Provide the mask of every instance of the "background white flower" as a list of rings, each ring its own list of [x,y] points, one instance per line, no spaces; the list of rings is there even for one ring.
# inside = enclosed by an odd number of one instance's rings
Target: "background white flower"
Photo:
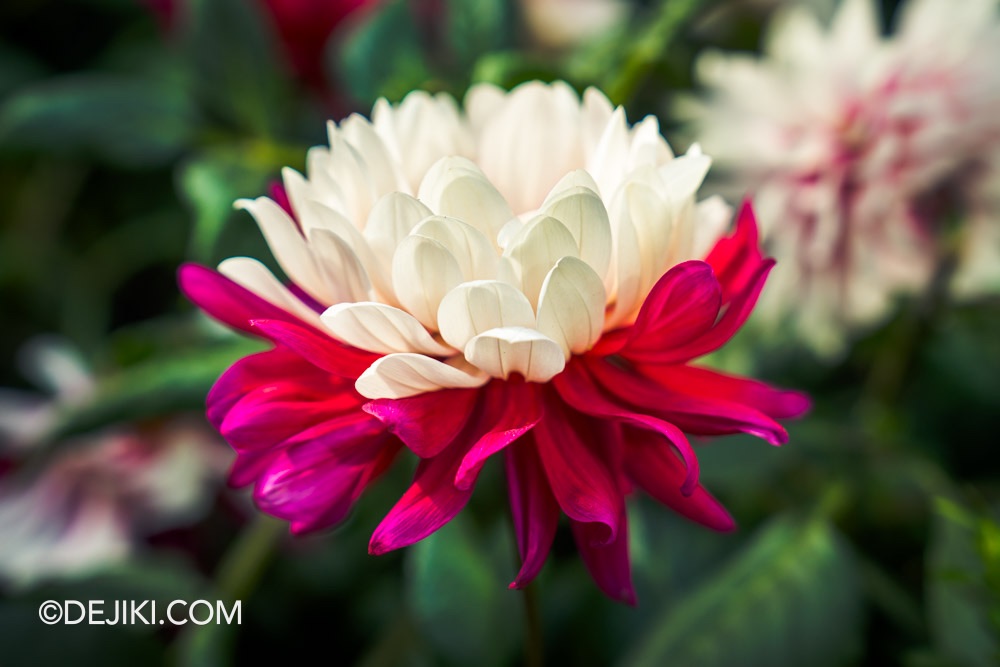
[[[762,58],[706,53],[698,62],[698,74],[710,93],[710,102],[698,108],[698,134],[738,187],[754,194],[761,223],[778,263],[770,289],[763,295],[759,317],[780,321],[791,310],[801,333],[820,350],[838,350],[849,327],[875,322],[886,314],[895,294],[923,289],[949,244],[949,219],[963,222],[958,283],[965,295],[1000,287],[990,265],[1000,258],[997,211],[983,195],[1000,146],[1000,27],[995,0],[913,0],[900,7],[894,35],[884,39],[872,0],[844,0],[827,29],[804,7],[792,7],[779,13],[770,27]]]

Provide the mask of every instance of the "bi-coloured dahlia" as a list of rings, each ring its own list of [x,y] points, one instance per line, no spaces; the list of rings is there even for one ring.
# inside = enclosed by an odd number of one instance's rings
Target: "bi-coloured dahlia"
[[[413,483],[374,532],[369,551],[379,554],[414,543],[439,529],[467,505],[482,466],[493,456],[504,460],[522,567],[511,586],[526,586],[543,566],[561,514],[567,515],[581,555],[600,588],[611,597],[632,602],[624,496],[638,487],[682,514],[719,531],[734,526],[729,514],[699,485],[697,457],[687,437],[747,432],[779,445],[788,438],[778,419],[800,415],[809,405],[805,397],[689,363],[725,344],[749,315],[774,261],[761,257],[751,208],[743,207],[732,235],[723,236],[732,212],[718,199],[695,202],[710,161],[697,148],[675,158],[651,116],[633,126],[595,89],[580,98],[568,85],[532,82],[507,92],[486,84],[471,88],[462,112],[450,96],[413,92],[398,106],[377,102],[370,121],[356,115],[329,127],[329,145],[309,150],[306,176],[287,169],[283,177],[290,210],[267,198],[238,202],[254,216],[290,283],[285,285],[253,258],[228,258],[216,272],[197,266],[183,267],[179,279],[186,294],[211,315],[232,326],[273,341],[274,349],[240,360],[220,379],[208,398],[208,416],[237,451],[233,482],[252,485],[260,508],[290,521],[295,532],[325,527],[343,518],[369,482],[387,467],[403,446],[420,458]]]
[[[764,239],[780,265],[760,309],[776,322],[791,314],[807,340],[823,351],[838,350],[849,328],[874,323],[886,315],[895,295],[925,289],[945,254],[958,253],[957,289],[968,295],[1000,288],[1000,211],[994,189],[1000,144],[1000,31],[996,0],[908,0],[899,9],[894,34],[883,38],[874,0],[844,0],[827,28],[803,6],[792,7],[775,18],[761,56],[708,53],[698,63],[699,76],[709,95],[694,117],[699,137],[740,189],[753,191],[764,226]]]

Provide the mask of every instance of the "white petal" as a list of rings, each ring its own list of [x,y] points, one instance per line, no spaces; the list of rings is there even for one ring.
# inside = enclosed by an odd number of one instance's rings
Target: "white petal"
[[[377,134],[369,121],[358,114],[353,114],[339,125],[344,136],[363,158],[368,168],[377,198],[394,191],[405,191],[406,187],[404,179],[396,161],[391,155],[382,138]]]
[[[579,188],[585,188],[590,190],[599,195],[599,188],[593,177],[585,169],[578,169],[570,172],[563,177],[552,189],[546,197],[541,207],[542,211],[553,201],[557,199],[569,191],[575,191]]]
[[[520,373],[527,381],[538,382],[546,382],[563,370],[565,366],[565,358],[562,350],[557,343],[534,329],[522,327],[503,327],[489,330],[471,339],[467,344],[464,351],[467,360],[490,376],[507,379],[511,373]]]
[[[359,151],[347,140],[342,131],[330,121],[328,128],[330,143],[330,158],[327,164],[327,172],[333,181],[340,186],[346,216],[361,229],[376,199],[376,186],[368,164]]]
[[[566,191],[547,205],[544,212],[560,221],[573,235],[579,251],[579,257],[586,262],[602,277],[606,274],[609,264],[612,244],[611,229],[608,213],[603,202],[595,192],[585,187],[576,187]]]
[[[600,337],[603,330],[606,296],[602,280],[586,262],[575,258],[567,257],[560,260],[547,276],[542,288],[538,309],[537,326],[538,330],[559,344],[567,358],[572,354],[578,354],[588,351]]]
[[[627,175],[627,162],[630,146],[629,130],[623,107],[617,107],[611,116],[592,155],[587,163],[588,172],[592,174],[600,189],[601,194],[608,197],[614,193],[622,179]]]
[[[419,192],[419,199],[438,214],[459,219],[476,228],[493,242],[500,230],[514,215],[508,203],[475,164],[464,158],[452,156],[444,158],[433,165],[422,181]]]
[[[658,174],[665,189],[676,202],[693,196],[701,185],[711,165],[711,158],[701,153],[700,147],[696,144],[684,155],[676,158],[658,168]]]
[[[382,357],[373,363],[356,381],[355,388],[363,396],[370,399],[386,398],[393,399],[403,398],[446,388],[473,388],[483,385],[491,379],[487,375],[469,373],[442,362],[423,355],[410,353],[398,353]]]
[[[440,216],[433,216],[424,220],[413,229],[411,234],[432,239],[443,245],[456,259],[465,280],[486,279],[495,278],[499,258],[493,244],[477,229],[457,219]]]
[[[538,296],[545,278],[549,271],[562,258],[568,256],[578,257],[579,253],[576,242],[571,232],[557,219],[547,216],[542,216],[530,222],[521,232],[504,254],[509,261],[522,291],[534,308],[537,304]]]
[[[303,222],[303,230],[309,236],[312,229],[325,229],[340,237],[357,256],[369,277],[381,293],[391,295],[392,291],[388,276],[388,269],[382,265],[362,233],[341,214],[318,201],[311,200],[304,203],[304,212],[301,218]]]
[[[249,211],[256,221],[278,263],[289,279],[317,299],[325,298],[327,294],[325,284],[318,267],[307,245],[296,224],[279,205],[264,196],[253,200],[242,199],[235,202],[236,207]]]
[[[696,207],[696,220],[690,257],[694,259],[704,259],[718,240],[725,232],[733,216],[733,208],[717,194],[698,203]]]
[[[591,87],[584,91],[581,113],[581,131],[585,163],[589,165],[602,135],[614,111],[614,107],[602,91]]]
[[[456,349],[462,350],[471,338],[490,329],[515,326],[530,327],[534,325],[535,317],[531,305],[523,294],[513,286],[499,281],[484,280],[464,283],[449,292],[441,302],[438,312],[438,323],[442,338]]]
[[[393,258],[392,269],[393,286],[398,300],[404,309],[412,314],[430,331],[437,331],[437,314],[439,305],[445,294],[463,281],[462,272],[454,256],[441,243],[422,236],[409,236],[400,243]]]
[[[381,274],[389,278],[392,273],[392,260],[398,245],[420,221],[431,215],[431,211],[414,197],[401,192],[396,192],[384,196],[374,205],[362,234],[370,246],[380,269]],[[387,301],[393,304],[396,300],[390,277],[384,284],[376,278],[376,285]]]
[[[325,229],[314,229],[310,235],[310,247],[315,257],[326,286],[325,298],[319,300],[324,306],[344,302],[364,301],[369,299],[371,286],[367,273],[357,256],[347,243],[341,237]]]
[[[218,265],[218,272],[273,304],[314,324],[318,322],[318,313],[304,303],[287,289],[271,272],[267,267],[257,260],[249,257],[233,257],[225,260]]]
[[[631,144],[627,161],[627,172],[641,166],[657,166],[665,163],[674,157],[673,152],[660,132],[658,120],[655,116],[648,116],[631,129]]]
[[[474,133],[479,134],[489,118],[501,108],[506,98],[507,93],[501,88],[491,83],[479,83],[470,87],[465,96],[463,105]]]
[[[415,318],[404,311],[384,304],[372,302],[344,303],[332,306],[322,314],[322,322],[339,340],[364,350],[385,354],[399,352],[413,352],[434,356],[449,356],[454,354],[455,350],[436,342]]]

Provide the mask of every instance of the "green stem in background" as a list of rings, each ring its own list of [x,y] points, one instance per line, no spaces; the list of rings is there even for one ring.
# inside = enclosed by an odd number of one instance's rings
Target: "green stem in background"
[[[623,105],[632,100],[638,89],[654,66],[661,60],[681,27],[689,20],[704,0],[661,0],[653,21],[632,44],[626,54],[623,65],[605,81],[604,90],[614,105]]]
[[[241,600],[252,592],[265,568],[270,561],[277,544],[287,532],[287,523],[258,513],[254,520],[244,530],[224,557],[217,570],[216,577],[216,587],[220,595],[231,600]]]
[[[538,601],[536,593],[536,584],[532,583],[522,590],[522,598],[524,603],[525,617],[525,667],[541,667],[545,664],[544,637]]]

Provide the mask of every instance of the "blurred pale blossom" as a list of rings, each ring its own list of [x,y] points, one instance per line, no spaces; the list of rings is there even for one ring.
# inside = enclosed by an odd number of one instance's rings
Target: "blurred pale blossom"
[[[615,29],[626,21],[631,9],[628,0],[520,0],[521,11],[526,25],[534,41],[543,47],[555,50],[569,49]]]
[[[761,315],[775,323],[794,317],[799,332],[819,351],[838,351],[850,329],[882,320],[890,310],[895,295],[924,290],[946,254],[957,252],[956,292],[971,297],[1000,287],[996,169],[1000,147],[1000,33],[995,0],[913,0],[901,6],[893,36],[883,37],[872,0],[844,0],[827,28],[801,5],[777,13],[760,57],[710,52],[699,59],[697,73],[710,92],[709,101],[696,109],[698,135],[739,189],[753,192],[769,247],[779,261],[771,288],[761,301]]]
[[[225,447],[201,423],[179,419],[168,422],[116,430],[64,443],[44,468],[36,472],[29,468],[8,473],[0,479],[0,563],[0,582],[9,586],[25,586],[44,579],[84,574],[124,560],[133,552],[142,537],[196,520],[202,515],[218,487],[231,457]]]

